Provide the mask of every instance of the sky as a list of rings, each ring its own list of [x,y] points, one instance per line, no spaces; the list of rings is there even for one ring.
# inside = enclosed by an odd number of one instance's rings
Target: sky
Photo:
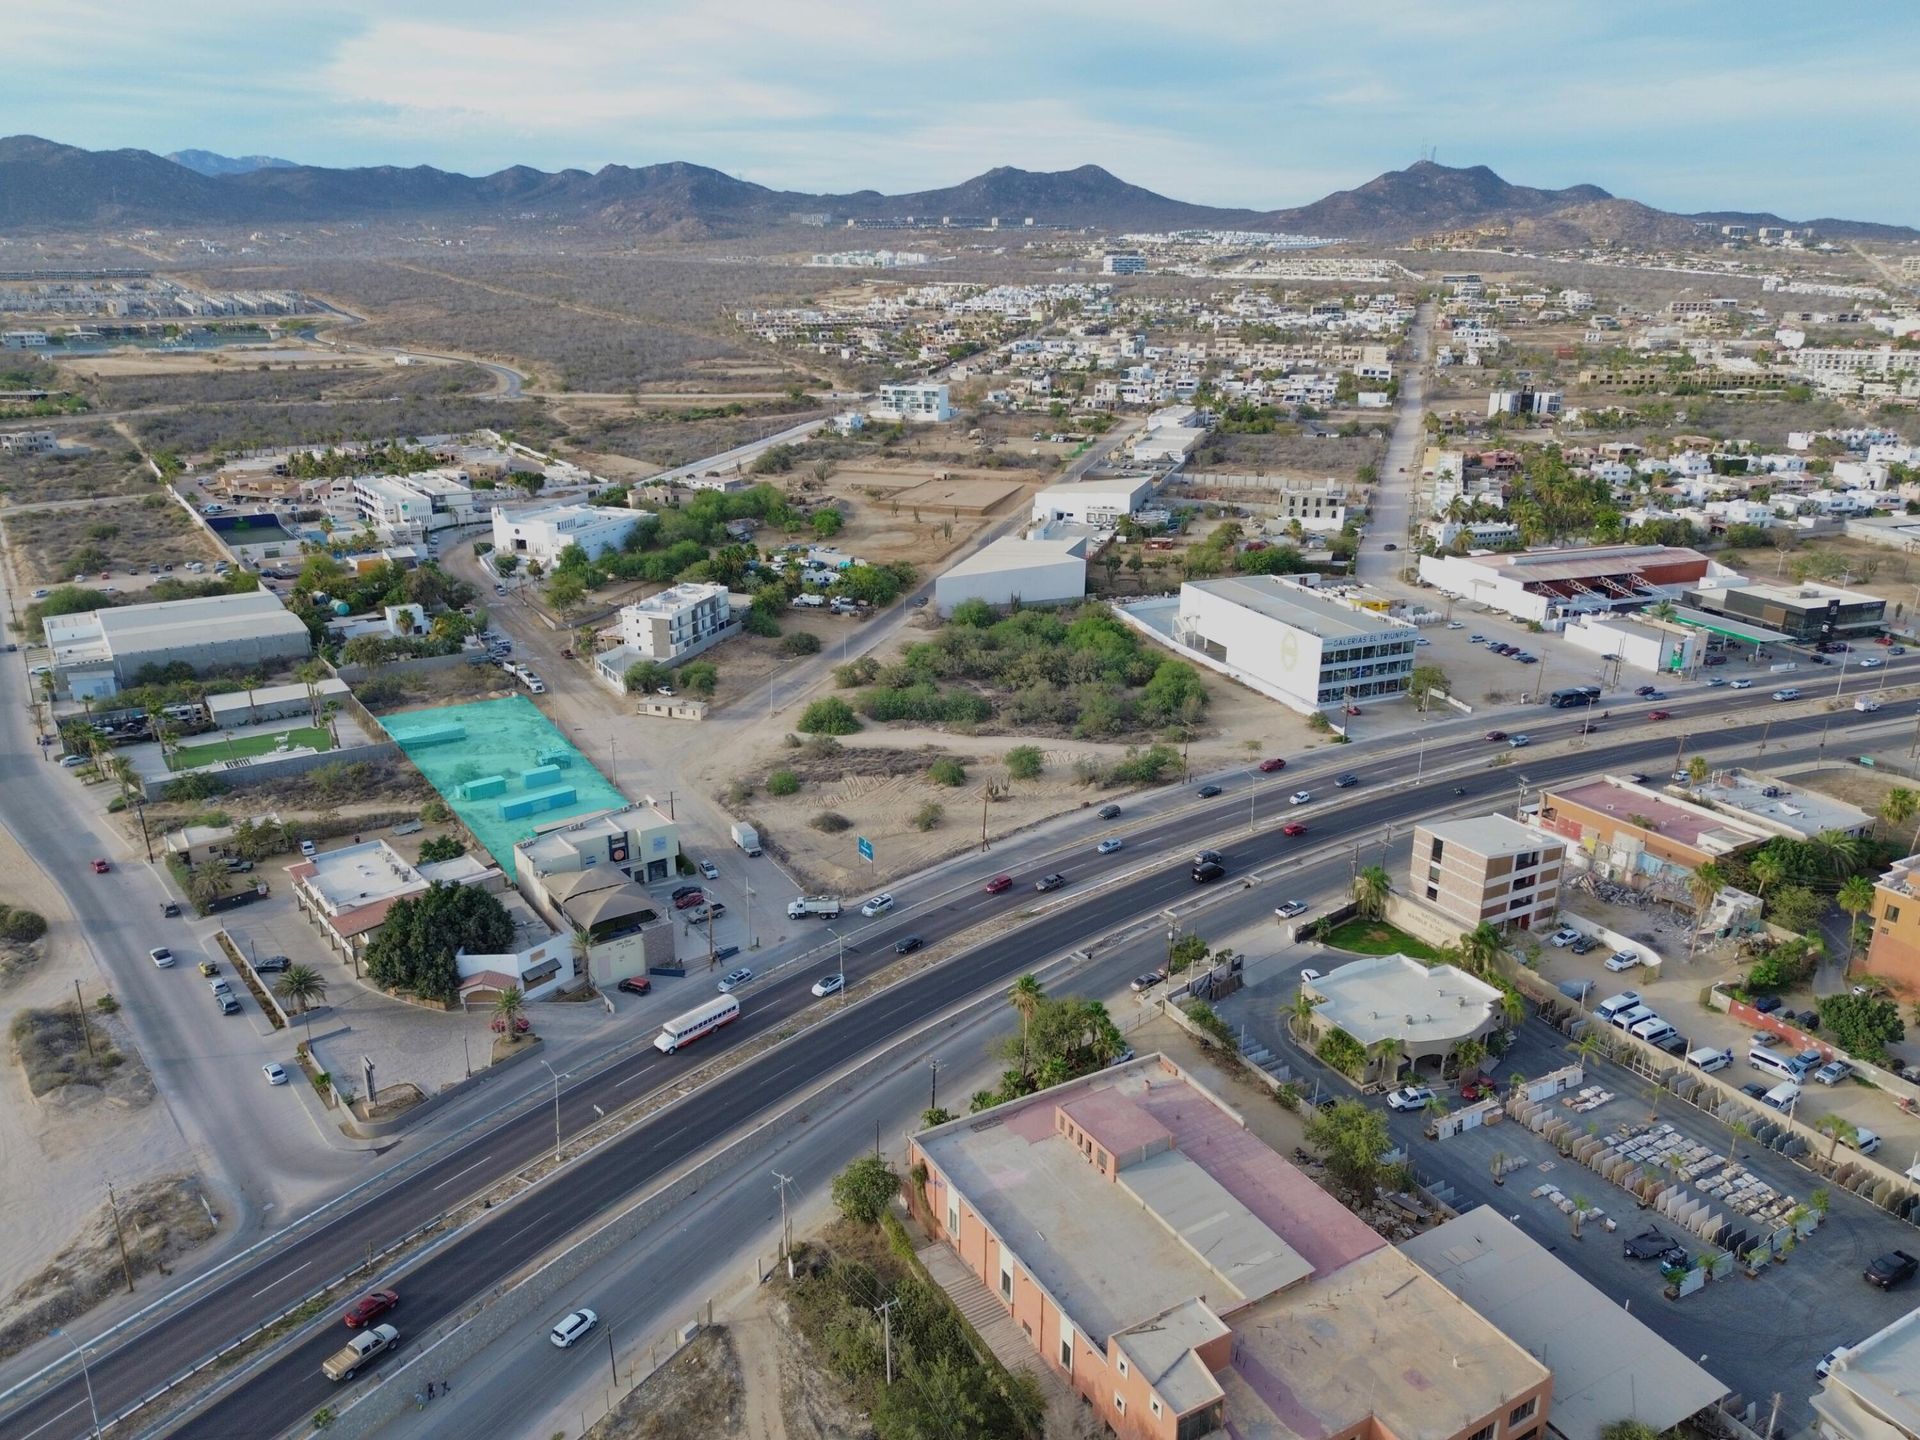
[[[905,192],[956,183],[998,164],[1045,171],[1098,163],[1126,180],[1188,201],[1266,209],[1305,203],[1435,152],[1443,165],[1487,164],[1511,181],[1551,188],[1586,182],[1669,210],[1742,209],[1920,224],[1920,5],[1904,0],[1220,0],[945,0],[458,0],[0,0],[0,47],[7,55],[0,133],[31,133],[86,148],[205,149],[327,165],[424,164],[479,174],[520,163],[548,169],[689,160],[785,190]]]

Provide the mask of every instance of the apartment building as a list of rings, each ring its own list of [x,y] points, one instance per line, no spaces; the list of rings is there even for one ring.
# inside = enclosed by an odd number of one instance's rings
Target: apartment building
[[[673,665],[698,654],[738,631],[725,585],[687,581],[644,600],[621,608],[615,630],[621,642],[617,648],[602,652],[595,658],[596,674],[618,692],[623,692],[626,669],[644,660]]]
[[[1411,893],[1469,931],[1483,921],[1527,930],[1551,922],[1556,913],[1567,844],[1565,840],[1499,814],[1417,824],[1410,855]]]
[[[389,539],[414,538],[429,531],[473,523],[477,502],[467,472],[454,469],[436,469],[403,476],[368,475],[352,477],[347,489],[357,515]]]
[[[497,506],[492,511],[492,538],[497,555],[518,555],[523,561],[537,561],[550,569],[569,546],[577,545],[592,559],[621,545],[640,520],[651,517],[647,512],[606,508],[575,504],[559,504],[511,513]]]
[[[1875,882],[1875,902],[1871,913],[1872,935],[1864,967],[1867,972],[1883,978],[1907,997],[1920,996],[1920,888],[1916,888],[1916,875],[1920,873],[1920,854],[1897,861]]]
[[[1086,1401],[1096,1419],[1125,1440],[1196,1440],[1224,1433],[1274,1437],[1394,1435],[1422,1440],[1540,1440],[1554,1397],[1552,1372],[1250,1133],[1239,1115],[1167,1058],[1155,1054],[920,1133],[910,1140],[910,1163],[927,1178],[909,1193],[916,1216],[968,1273],[946,1283],[973,1296],[982,1284],[1057,1379]]]
[[[1102,257],[1101,273],[1112,275],[1133,275],[1147,273],[1147,262],[1145,256],[1137,253],[1109,253]]]
[[[883,384],[871,412],[877,418],[922,423],[946,422],[952,418],[949,387],[944,383],[920,382],[899,384]]]

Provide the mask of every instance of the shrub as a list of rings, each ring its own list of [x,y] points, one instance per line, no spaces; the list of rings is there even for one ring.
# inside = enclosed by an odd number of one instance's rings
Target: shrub
[[[429,824],[445,824],[452,818],[452,810],[437,796],[427,800],[421,807],[418,818]]]
[[[726,798],[730,806],[736,809],[754,794],[753,786],[742,780],[736,779],[729,783],[726,792]]]
[[[966,783],[967,777],[964,765],[960,760],[950,757],[944,757],[932,764],[928,770],[928,777],[933,783],[950,787],[958,787]]]
[[[857,1224],[872,1226],[878,1223],[899,1190],[900,1178],[880,1155],[867,1154],[856,1160],[833,1179],[831,1189],[835,1204],[846,1219]]]
[[[925,832],[937,827],[944,817],[944,808],[939,802],[929,801],[922,805],[916,812],[912,821],[916,829]]]
[[[749,610],[742,623],[743,628],[747,633],[770,638],[780,636],[782,632],[777,619],[769,612],[757,605]]]
[[[783,653],[794,656],[803,656],[818,653],[821,647],[818,637],[808,632],[796,631],[783,636],[780,647]]]
[[[1044,755],[1038,746],[1023,745],[1011,748],[1004,758],[1010,778],[1024,780],[1036,779],[1044,769]]]
[[[677,687],[697,696],[710,697],[718,686],[718,668],[713,662],[700,660],[691,662],[681,667],[678,673]]]
[[[418,858],[421,863],[433,863],[454,859],[465,853],[465,844],[453,835],[442,835],[428,839],[421,847]]]
[[[861,723],[849,705],[838,697],[828,696],[810,703],[802,713],[797,728],[804,733],[828,735],[844,735],[854,733],[861,729]]]
[[[832,834],[842,833],[851,828],[852,822],[839,812],[825,811],[814,816],[809,822],[810,826],[823,833]]]
[[[1337,1026],[1329,1029],[1318,1041],[1317,1054],[1325,1063],[1349,1076],[1355,1075],[1366,1060],[1366,1051],[1357,1039]]]
[[[0,939],[17,943],[29,943],[39,940],[47,933],[48,926],[45,918],[35,911],[0,905]]]
[[[835,683],[839,688],[852,688],[873,683],[880,673],[879,663],[874,657],[863,655],[849,662],[836,667],[833,672]]]
[[[780,797],[786,797],[795,794],[801,787],[801,781],[795,772],[783,769],[772,773],[767,779],[766,788],[769,795]]]
[[[950,617],[950,625],[986,629],[995,623],[996,617],[993,609],[984,599],[974,598],[963,601],[955,607]]]
[[[1166,772],[1179,764],[1179,752],[1172,747],[1157,743],[1142,751],[1130,751],[1126,757],[1112,766],[1107,775],[1107,784],[1151,784],[1159,782]]]

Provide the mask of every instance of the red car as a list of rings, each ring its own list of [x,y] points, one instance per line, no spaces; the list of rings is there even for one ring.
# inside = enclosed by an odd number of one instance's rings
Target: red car
[[[621,980],[617,987],[620,991],[640,995],[651,994],[651,982],[649,977],[628,977]]]
[[[1646,718],[1650,721],[1662,721],[1672,718],[1672,713],[1664,709],[1654,709],[1648,713]]]
[[[705,898],[703,892],[696,886],[687,893],[675,897],[673,903],[676,910],[684,910],[704,903]]]
[[[94,874],[104,874],[109,872],[110,866],[107,860],[100,858],[96,858],[91,861],[91,868]]]
[[[401,1302],[398,1293],[390,1290],[377,1290],[368,1293],[348,1307],[343,1316],[344,1324],[350,1328],[359,1328],[370,1323],[397,1306]]]
[[[1307,833],[1307,827],[1304,823],[1292,822],[1283,826],[1283,835],[1291,837],[1299,837]]]
[[[992,878],[984,887],[986,894],[1001,894],[1011,889],[1014,883],[1011,876],[1002,874]]]
[[[1261,773],[1273,773],[1284,769],[1287,763],[1284,759],[1275,757],[1262,761],[1258,768]]]
[[[1486,732],[1483,738],[1489,742],[1505,741],[1508,737],[1508,733],[1502,730],[1495,729]]]
[[[1491,1086],[1482,1079],[1473,1079],[1462,1083],[1459,1090],[1459,1096],[1462,1101],[1477,1101],[1492,1093]]]

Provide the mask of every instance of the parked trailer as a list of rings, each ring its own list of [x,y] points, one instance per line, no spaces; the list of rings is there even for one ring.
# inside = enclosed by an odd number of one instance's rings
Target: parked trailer
[[[737,1019],[741,1008],[737,999],[726,994],[664,1023],[661,1031],[654,1041],[655,1048],[666,1054],[672,1054],[682,1045],[687,1044]]]

